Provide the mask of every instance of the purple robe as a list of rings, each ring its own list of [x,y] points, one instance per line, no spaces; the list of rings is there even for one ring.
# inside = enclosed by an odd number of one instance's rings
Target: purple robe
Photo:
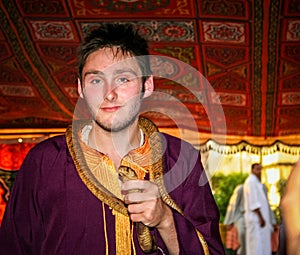
[[[104,255],[106,250],[105,241],[102,202],[92,194],[79,177],[67,146],[65,136],[57,136],[42,142],[34,147],[28,154],[18,174],[12,190],[0,231],[0,255],[14,255],[25,254],[30,255],[45,254],[68,255],[73,254]],[[219,212],[213,197],[200,160],[200,153],[189,144],[177,138],[164,134],[164,165],[165,179],[165,185],[171,197],[183,211],[184,216],[173,209],[174,218],[180,249],[180,254],[203,254],[203,250],[196,233],[195,229],[199,230],[206,240],[211,254],[225,254],[219,231]],[[116,254],[115,247],[115,220],[110,209],[105,204],[106,225],[109,248],[109,255]],[[153,233],[156,237],[158,251],[154,254],[169,254],[157,230],[153,229]],[[134,238],[136,254],[144,254],[138,244],[134,228]]]

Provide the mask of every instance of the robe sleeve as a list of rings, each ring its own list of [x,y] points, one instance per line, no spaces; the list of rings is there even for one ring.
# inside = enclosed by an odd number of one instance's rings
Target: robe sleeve
[[[190,145],[180,141],[172,141],[168,145],[166,152],[166,167],[168,172],[165,175],[165,184],[168,191],[172,198],[183,211],[183,215],[174,210],[173,212],[180,250],[180,254],[204,254],[202,247],[197,234],[197,230],[202,234],[206,241],[211,255],[221,254],[225,254],[223,243],[222,243],[219,230],[219,211],[211,191],[210,185],[200,159],[200,152]],[[178,148],[182,149],[178,153]]]
[[[38,233],[34,233],[35,229],[34,225],[37,225],[40,220],[37,212],[36,193],[34,193],[36,176],[32,174],[36,168],[35,162],[31,157],[30,151],[18,173],[15,181],[13,185],[0,230],[0,250],[2,254],[10,254],[14,255],[25,254],[36,254],[31,247],[41,242],[35,238],[41,235]]]

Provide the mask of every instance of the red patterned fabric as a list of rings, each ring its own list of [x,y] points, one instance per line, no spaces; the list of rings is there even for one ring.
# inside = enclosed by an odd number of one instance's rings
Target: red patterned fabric
[[[4,214],[6,207],[7,201],[6,201],[2,198],[4,198],[5,191],[1,186],[0,184],[0,226],[4,215]]]
[[[35,146],[35,143],[21,143],[17,144],[0,144],[0,167],[1,169],[10,170],[15,170],[19,169],[26,155],[30,149],[34,146]]]
[[[30,149],[36,144],[34,143],[19,143],[17,144],[0,144],[0,226],[2,221],[2,220],[6,207],[7,202],[13,182],[16,176],[17,172]]]

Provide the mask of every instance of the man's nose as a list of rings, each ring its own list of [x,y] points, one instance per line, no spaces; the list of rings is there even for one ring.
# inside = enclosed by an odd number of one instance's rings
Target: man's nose
[[[107,91],[105,95],[104,100],[111,102],[116,100],[118,96],[116,89],[117,91],[117,87],[115,86],[110,85],[107,87]]]

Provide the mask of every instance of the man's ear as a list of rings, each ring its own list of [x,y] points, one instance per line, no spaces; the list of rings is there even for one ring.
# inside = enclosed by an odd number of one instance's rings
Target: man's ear
[[[83,94],[82,87],[79,77],[77,80],[77,90],[80,97],[83,98]]]
[[[149,76],[145,82],[144,87],[144,93],[143,98],[149,97],[153,92],[154,90],[154,85],[153,76],[151,76],[153,75]]]

